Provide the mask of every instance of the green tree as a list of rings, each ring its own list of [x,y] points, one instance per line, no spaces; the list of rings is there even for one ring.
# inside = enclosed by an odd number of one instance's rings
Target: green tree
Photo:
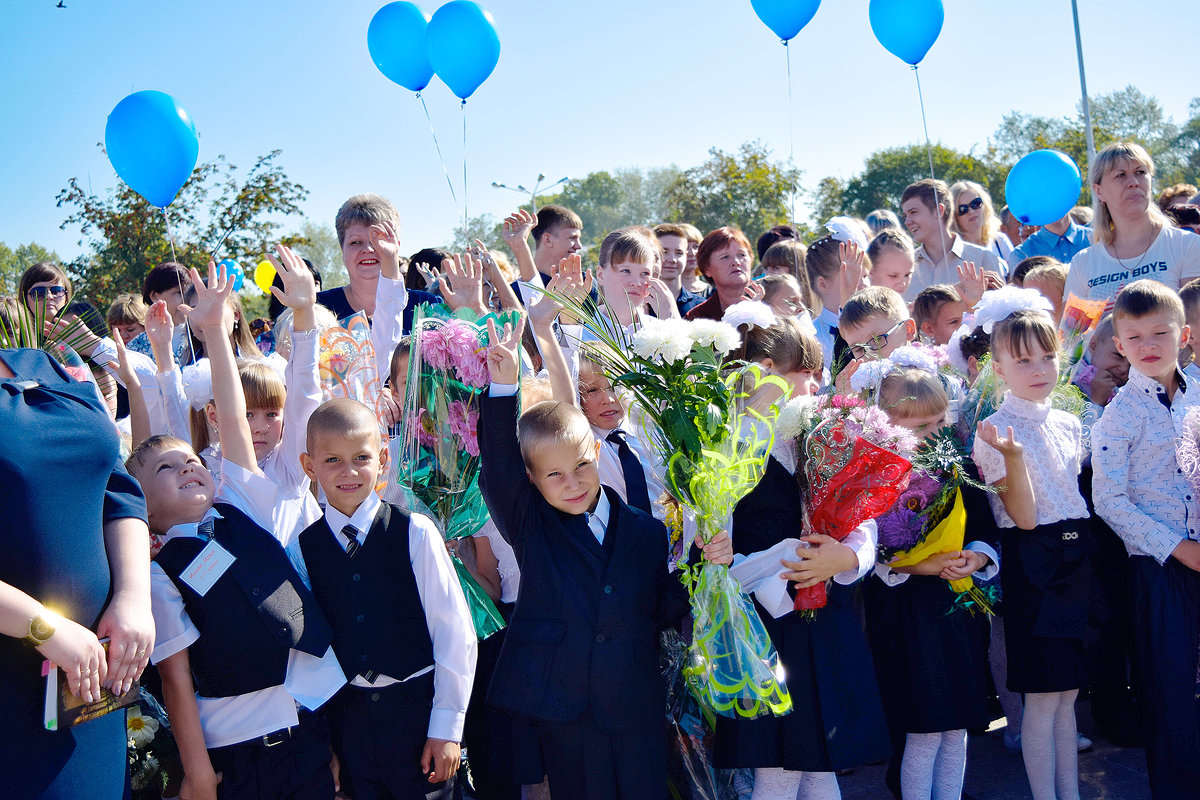
[[[608,232],[631,223],[622,216],[623,189],[622,182],[608,171],[596,171],[581,179],[573,179],[567,182],[559,194],[546,200],[569,208],[579,215],[583,223],[582,239],[585,244],[597,244]]]
[[[107,304],[118,293],[138,290],[148,269],[173,257],[187,266],[202,268],[211,259],[233,258],[244,266],[255,265],[276,242],[299,243],[300,238],[279,236],[285,217],[300,213],[299,204],[307,195],[307,190],[288,179],[278,161],[279,150],[261,156],[243,178],[237,178],[237,168],[222,156],[198,166],[167,211],[170,218],[170,236],[164,212],[152,206],[123,183],[103,197],[93,194],[72,177],[56,198],[58,207],[70,209],[62,229],[78,225],[91,251],[67,265],[77,281],[80,293],[89,295],[98,305]]]
[[[462,253],[469,247],[475,246],[475,239],[480,240],[490,250],[498,250],[507,254],[508,250],[502,235],[502,223],[497,221],[495,217],[489,214],[485,214],[470,218],[465,226],[460,224],[453,229],[452,240],[445,248],[453,253]]]
[[[344,285],[349,281],[342,259],[342,255],[335,231],[330,225],[317,223],[305,218],[298,233],[291,237],[299,242],[293,246],[298,255],[311,261],[321,274],[324,288],[329,288]]]
[[[789,201],[792,194],[798,191],[800,170],[771,161],[771,151],[759,141],[743,143],[736,153],[727,153],[715,147],[709,151],[709,159],[702,164],[684,171],[669,185],[665,193],[666,218],[673,221],[686,221],[705,231],[728,225],[738,226],[752,239],[772,226],[788,222],[790,215]]]
[[[0,295],[10,295],[16,293],[20,277],[29,266],[42,261],[49,261],[60,263],[58,255],[34,242],[17,246],[15,250],[0,241]]]
[[[846,181],[830,178],[823,179],[818,185],[814,200],[815,222],[819,225],[838,212],[863,217],[878,208],[899,209],[899,199],[906,186],[929,176],[929,156],[924,144],[913,144],[877,151],[867,158],[862,172]],[[997,161],[992,153],[979,157],[937,144],[932,147],[935,176],[949,183],[964,179],[978,182],[986,187],[998,206],[1003,203],[1003,184],[1008,167]]]

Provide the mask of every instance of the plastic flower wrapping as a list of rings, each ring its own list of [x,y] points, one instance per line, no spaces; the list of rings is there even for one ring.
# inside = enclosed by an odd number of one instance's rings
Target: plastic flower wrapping
[[[324,399],[347,398],[359,401],[375,412],[384,431],[380,402],[382,388],[373,346],[370,340],[370,327],[364,312],[356,312],[339,321],[337,325],[326,328],[320,332],[319,372]]]
[[[877,518],[879,562],[892,566],[912,566],[932,555],[962,550],[965,539],[966,514],[961,492],[962,484],[982,486],[967,473],[969,457],[952,428],[944,428],[919,444],[912,458],[914,467],[907,486],[892,507]],[[976,586],[972,577],[949,582],[958,597],[953,608],[994,614],[991,593]]]
[[[125,709],[126,717],[127,762],[132,797],[136,800],[153,800],[177,794],[184,775],[182,763],[166,712],[145,688],[140,690],[140,707],[136,703]]]
[[[857,397],[834,395],[826,402],[813,429],[803,436],[803,469],[807,490],[805,510],[811,532],[826,535],[840,542],[859,525],[891,508],[908,486],[911,463],[905,456],[916,450],[916,440],[908,430],[891,424],[884,410],[866,404]],[[824,607],[827,601],[826,586],[822,583],[797,590],[794,605],[795,610],[810,613]]]
[[[787,387],[779,378],[764,376],[758,366],[729,362],[726,355],[741,343],[737,330],[726,322],[644,319],[631,335],[593,308],[556,296],[596,339],[591,353],[613,385],[627,391],[638,408],[644,440],[656,449],[666,467],[665,483],[673,497],[694,512],[699,537],[706,543],[726,525],[734,507],[762,478],[773,441],[779,403],[762,412],[747,407],[745,400],[768,383],[787,393]],[[693,615],[693,633],[685,674],[704,706],[724,716],[749,718],[790,712],[791,704],[775,649],[751,601],[724,565],[685,562],[679,564],[681,579],[689,590]]]
[[[1104,314],[1107,301],[1082,299],[1071,293],[1067,298],[1059,328],[1060,339],[1062,343],[1063,361],[1063,371],[1069,373],[1082,358],[1089,335],[1093,332]]]
[[[452,313],[443,305],[422,304],[414,315],[404,411],[401,452],[396,477],[407,509],[431,517],[446,541],[474,535],[490,516],[478,486],[479,450],[477,434],[479,399],[490,383],[486,362],[486,323],[490,317],[500,325],[516,322],[513,314],[477,316],[465,310]],[[481,640],[503,628],[503,617],[458,557],[452,553],[452,559],[470,609],[475,630]]]

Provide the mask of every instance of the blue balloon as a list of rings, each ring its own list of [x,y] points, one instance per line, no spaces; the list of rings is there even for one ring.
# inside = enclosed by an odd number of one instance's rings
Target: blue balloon
[[[131,94],[118,103],[108,117],[105,129],[105,148],[110,162],[121,179],[151,204],[163,208],[170,204],[192,173],[198,158],[198,140],[194,124],[190,116],[173,97],[162,92],[146,90]]]
[[[1068,155],[1056,150],[1044,149],[1032,152],[1021,158],[1010,170],[1005,183],[1005,200],[1012,214],[1024,224],[1041,226],[1056,222],[1066,216],[1079,200],[1082,184],[1080,169]]]
[[[233,291],[240,291],[244,283],[245,275],[244,271],[238,262],[232,259],[224,259],[219,262],[218,266],[224,269],[227,279],[231,281]]]
[[[909,64],[915,66],[920,63],[939,36],[944,22],[944,9],[941,0],[869,0],[869,17],[871,28],[878,41],[890,52]]]
[[[497,64],[500,52],[500,44],[491,15],[469,0],[451,0],[436,11],[428,25],[426,41],[428,58],[436,73],[458,98],[466,100],[490,75]]]
[[[419,92],[427,86],[434,74],[427,55],[426,38],[428,19],[423,12],[410,2],[392,2],[379,9],[370,22],[367,33],[367,45],[372,60],[383,75],[393,82],[413,92]]]
[[[807,25],[819,8],[820,0],[751,0],[751,5],[758,18],[782,40],[786,42],[794,37]]]

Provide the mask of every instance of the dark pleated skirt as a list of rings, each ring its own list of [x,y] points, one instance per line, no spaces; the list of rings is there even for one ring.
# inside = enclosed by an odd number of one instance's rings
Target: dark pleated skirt
[[[768,716],[753,720],[717,717],[713,762],[718,768],[775,767],[791,770],[827,772],[849,768],[886,757],[890,752],[889,737],[867,640],[852,605],[856,588],[831,584],[826,608],[818,610],[810,622],[794,612],[774,620],[760,605],[755,604],[786,672],[786,683],[793,702],[793,712],[781,717]]]
[[[950,611],[957,596],[947,581],[938,577],[911,575],[904,583],[890,588],[871,575],[864,586],[869,644],[874,658],[877,680],[889,726],[894,734],[929,733],[984,726],[990,721],[987,694],[989,624],[983,613],[971,614],[962,609]]]

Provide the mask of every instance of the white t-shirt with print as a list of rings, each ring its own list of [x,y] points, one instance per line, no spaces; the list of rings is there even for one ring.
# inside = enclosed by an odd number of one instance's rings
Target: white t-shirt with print
[[[1072,294],[1082,299],[1096,299],[1113,300],[1120,289],[1130,282],[1143,278],[1151,278],[1159,281],[1176,291],[1189,281],[1200,276],[1200,235],[1174,227],[1165,227],[1157,236],[1147,251],[1139,258],[1118,260],[1112,256],[1104,245],[1096,243],[1076,254],[1072,260],[1064,291],[1064,301]]]

